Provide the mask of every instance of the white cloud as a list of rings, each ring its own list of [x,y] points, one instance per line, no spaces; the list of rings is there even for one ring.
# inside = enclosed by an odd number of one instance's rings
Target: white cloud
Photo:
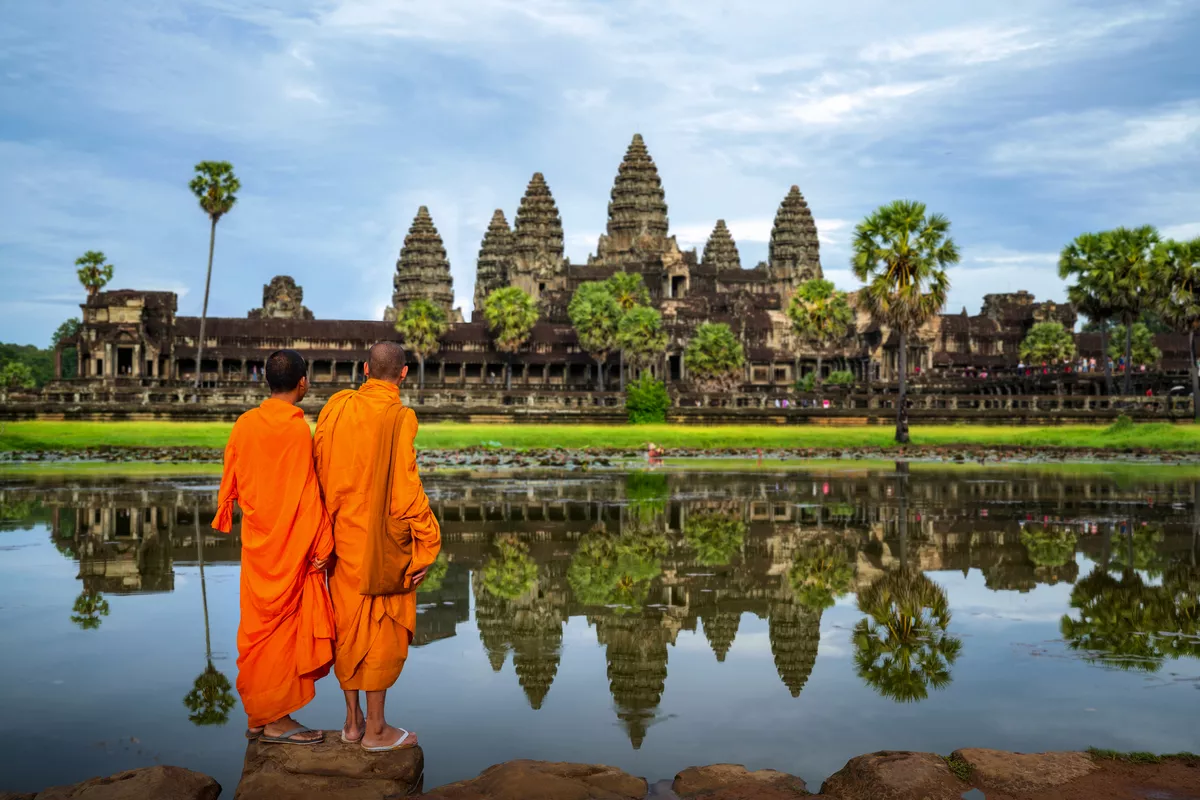
[[[1161,227],[1160,232],[1164,238],[1183,240],[1189,240],[1200,236],[1200,222],[1191,222]]]
[[[861,57],[868,62],[900,62],[931,56],[944,58],[950,62],[969,65],[1001,60],[1046,46],[1048,41],[1037,37],[1028,27],[998,28],[981,26],[957,28],[919,35],[914,37],[869,45],[861,51]]]

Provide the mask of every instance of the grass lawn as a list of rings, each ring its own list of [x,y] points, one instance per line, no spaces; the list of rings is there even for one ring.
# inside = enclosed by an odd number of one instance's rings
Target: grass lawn
[[[815,425],[786,426],[578,425],[497,425],[441,423],[421,426],[417,445],[427,449],[457,449],[476,446],[492,446],[513,449],[642,449],[649,441],[669,449],[687,448],[717,450],[740,448],[841,448],[894,446],[890,426],[830,427]],[[1189,424],[1150,423],[1124,426],[1034,426],[1020,427],[972,425],[912,427],[911,439],[915,445],[1008,445],[1113,449],[1138,448],[1176,452],[1200,452],[1200,427]],[[156,422],[84,422],[28,421],[0,423],[0,450],[71,450],[104,446],[141,447],[224,447],[232,423]]]

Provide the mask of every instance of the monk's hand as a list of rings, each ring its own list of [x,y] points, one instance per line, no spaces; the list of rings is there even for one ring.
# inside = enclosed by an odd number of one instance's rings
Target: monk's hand
[[[313,558],[311,562],[313,569],[319,572],[321,571],[325,571],[329,563],[329,558]]]
[[[426,577],[429,567],[426,567],[412,574],[412,585],[414,589],[421,584]]]

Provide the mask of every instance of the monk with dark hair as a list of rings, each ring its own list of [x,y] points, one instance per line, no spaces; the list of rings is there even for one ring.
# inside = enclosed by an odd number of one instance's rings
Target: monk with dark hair
[[[380,342],[371,348],[365,370],[368,379],[360,388],[336,393],[320,413],[314,437],[314,455],[327,509],[332,519],[337,557],[329,580],[337,631],[334,670],[346,697],[346,717],[341,736],[374,753],[417,745],[416,733],[388,725],[385,719],[386,692],[397,680],[405,664],[416,623],[416,590],[440,551],[440,527],[431,510],[417,470],[414,443],[418,425],[414,412],[400,402],[400,386],[407,374],[404,349],[396,342]],[[366,692],[366,718],[360,705],[360,692]]]
[[[237,689],[249,719],[246,737],[264,742],[311,746],[323,740],[323,735],[296,722],[290,715],[314,699],[314,682],[329,673],[333,656],[334,620],[325,574],[333,549],[332,527],[322,501],[312,459],[312,438],[299,403],[308,391],[307,364],[294,350],[279,350],[270,355],[264,368],[271,396],[237,419],[227,445],[214,529],[226,533],[231,531],[233,502],[237,501],[242,510],[240,604]]]

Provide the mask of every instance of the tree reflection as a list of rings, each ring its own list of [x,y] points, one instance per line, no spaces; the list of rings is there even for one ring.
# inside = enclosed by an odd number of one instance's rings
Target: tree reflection
[[[881,577],[858,595],[858,609],[868,616],[855,626],[852,637],[857,675],[878,692],[898,702],[914,702],[927,698],[929,688],[942,689],[951,683],[951,669],[962,648],[961,640],[946,633],[951,617],[946,594],[938,585],[922,574],[907,570],[900,570]]]
[[[1027,525],[1022,529],[1020,540],[1033,564],[1039,567],[1055,568],[1062,566],[1073,560],[1078,537],[1074,532],[1064,526],[1040,525]]]
[[[206,647],[206,668],[194,681],[192,690],[185,696],[183,703],[189,711],[189,721],[198,726],[223,725],[228,722],[229,714],[235,703],[228,678],[213,666],[209,617],[208,613],[203,548],[204,541],[199,524],[199,507],[193,509],[194,528],[201,585]]]
[[[684,538],[695,554],[695,563],[704,566],[726,566],[742,551],[746,527],[742,520],[732,515],[711,512],[697,514],[689,519],[684,528]]]
[[[849,592],[853,584],[854,568],[844,546],[825,542],[806,545],[795,554],[788,576],[791,587],[799,604],[809,609],[820,610],[833,606],[838,597]]]
[[[109,602],[100,593],[86,590],[79,594],[74,603],[71,621],[84,630],[93,630],[99,628],[102,622],[101,617],[107,617],[110,612]]]
[[[490,559],[482,571],[482,586],[485,591],[495,597],[506,600],[512,600],[525,594],[532,589],[537,579],[538,568],[530,556],[528,546],[513,536],[505,536],[497,539],[495,544],[498,554]]]
[[[440,551],[433,565],[431,565],[425,578],[417,589],[417,593],[431,593],[440,591],[441,589],[449,567],[448,558],[445,551]]]
[[[661,573],[660,559],[667,551],[669,543],[661,532],[637,528],[625,534],[611,534],[602,529],[595,529],[583,536],[568,568],[567,578],[576,600],[586,606],[612,606],[617,614],[640,611],[646,600],[651,582]]]

